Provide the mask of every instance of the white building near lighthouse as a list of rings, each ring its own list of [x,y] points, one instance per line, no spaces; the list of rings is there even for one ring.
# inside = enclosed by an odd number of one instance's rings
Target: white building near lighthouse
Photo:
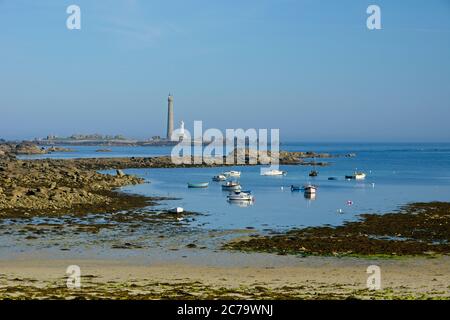
[[[183,140],[186,138],[185,129],[185,124],[183,120],[180,121],[180,126],[178,130],[177,131],[177,139],[178,141]]]

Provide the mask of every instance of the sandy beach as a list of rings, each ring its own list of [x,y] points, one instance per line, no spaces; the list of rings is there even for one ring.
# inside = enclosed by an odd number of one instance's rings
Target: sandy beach
[[[271,254],[233,254],[211,253],[206,259],[185,259],[177,258],[167,261],[158,257],[134,255],[112,260],[102,259],[55,259],[30,255],[19,255],[12,259],[0,259],[0,297],[5,298],[61,299],[72,298],[95,299],[99,298],[114,299],[132,298],[137,299],[200,299],[217,298],[234,299],[238,298],[251,299],[344,299],[352,298],[363,299],[450,299],[450,293],[450,257],[423,258],[381,259],[339,258],[329,257],[308,257],[304,258],[278,256]],[[381,269],[381,290],[368,290],[366,284],[368,276],[367,267],[371,265],[378,265]],[[66,270],[69,265],[78,265],[81,270],[81,289],[68,289],[66,285],[67,278]],[[228,265],[221,265],[222,259],[227,259]]]

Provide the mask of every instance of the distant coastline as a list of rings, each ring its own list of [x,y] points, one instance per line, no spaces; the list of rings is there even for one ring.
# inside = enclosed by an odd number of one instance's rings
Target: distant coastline
[[[53,140],[35,140],[31,142],[41,146],[67,145],[76,146],[175,146],[178,142],[171,141],[165,140],[148,140],[144,141],[132,140],[114,140],[116,139],[108,140],[60,140],[57,139]]]

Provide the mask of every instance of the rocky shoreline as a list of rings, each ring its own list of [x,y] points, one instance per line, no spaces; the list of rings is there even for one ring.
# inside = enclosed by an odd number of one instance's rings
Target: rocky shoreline
[[[5,157],[15,158],[15,156],[20,155],[33,155],[46,154],[56,152],[73,152],[74,150],[69,148],[54,146],[46,147],[40,147],[34,143],[26,142],[22,142],[18,143],[0,143],[0,158]]]
[[[115,175],[102,174],[75,166],[71,163],[62,161],[56,164],[46,161],[29,161],[2,159],[0,163],[0,217],[12,217],[36,215],[54,215],[71,213],[75,214],[105,212],[148,206],[152,204],[152,199],[140,196],[121,193],[115,190],[119,187],[127,185],[143,183],[144,179],[124,174],[120,171]]]

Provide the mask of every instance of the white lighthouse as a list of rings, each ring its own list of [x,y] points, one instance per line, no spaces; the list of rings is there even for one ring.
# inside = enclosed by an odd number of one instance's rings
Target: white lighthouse
[[[180,141],[185,139],[185,124],[183,120],[180,121],[180,126],[178,132],[178,140]]]

